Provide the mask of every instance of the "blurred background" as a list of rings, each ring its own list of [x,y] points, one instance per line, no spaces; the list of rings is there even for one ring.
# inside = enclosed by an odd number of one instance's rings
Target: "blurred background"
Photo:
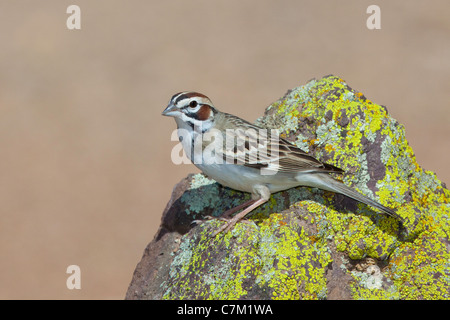
[[[209,96],[218,108],[252,121],[262,115],[265,108],[291,88],[307,83],[310,79],[332,74],[343,78],[350,86],[378,104],[386,105],[391,115],[405,126],[407,137],[421,166],[435,172],[442,181],[450,182],[449,156],[450,76],[450,2],[446,0],[411,1],[366,1],[362,0],[318,1],[263,1],[259,0],[195,1],[114,1],[110,0],[82,1],[51,0],[45,1],[1,0],[0,8],[0,299],[120,299],[124,297],[135,267],[159,226],[161,214],[171,194],[173,186],[190,172],[199,172],[193,165],[174,166],[169,155],[175,143],[169,140],[176,123],[160,114],[173,94],[183,90],[196,90]],[[381,7],[381,30],[368,30],[366,7],[375,3]],[[81,290],[68,290],[66,268],[73,263],[81,267]],[[68,30],[66,8],[75,3],[81,8],[81,30]]]

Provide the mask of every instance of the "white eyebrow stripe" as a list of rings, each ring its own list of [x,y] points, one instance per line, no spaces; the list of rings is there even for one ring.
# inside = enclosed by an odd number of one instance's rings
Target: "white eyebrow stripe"
[[[180,92],[179,94],[173,97],[172,96],[172,101],[175,102],[178,98],[179,97],[187,93],[188,92]]]

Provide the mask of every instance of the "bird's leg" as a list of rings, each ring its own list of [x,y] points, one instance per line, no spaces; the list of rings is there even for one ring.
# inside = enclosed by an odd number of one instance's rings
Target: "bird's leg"
[[[259,201],[257,199],[253,200],[253,199],[242,204],[228,210],[224,212],[221,216],[217,217],[209,216],[210,215],[205,216],[205,219],[197,219],[192,221],[191,224],[198,224],[202,223],[207,220],[216,219],[227,222],[230,220],[231,215],[240,210],[251,205],[257,201]]]
[[[242,204],[228,210],[224,212],[221,216],[221,218],[230,218],[231,216],[231,215],[240,210],[251,205],[257,201],[257,199],[252,199]]]
[[[248,201],[243,205],[237,206],[242,208],[245,205],[251,204],[248,207],[229,220],[221,227],[212,234],[212,237],[214,237],[218,234],[224,231],[225,233],[232,229],[234,225],[242,219],[250,212],[267,201],[269,199],[261,198],[260,199]],[[232,213],[238,210],[239,209],[235,210],[238,207],[229,210],[229,211],[234,210],[233,212]],[[228,214],[228,210],[225,214],[229,215]]]

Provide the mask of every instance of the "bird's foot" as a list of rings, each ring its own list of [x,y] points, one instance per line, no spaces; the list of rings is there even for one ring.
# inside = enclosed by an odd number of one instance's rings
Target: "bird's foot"
[[[262,204],[268,200],[262,198],[255,200],[251,200],[227,211],[220,217],[205,216],[206,220],[194,220],[191,224],[203,223],[207,220],[215,219],[227,222],[213,233],[211,237],[215,237],[217,235],[222,232],[226,233],[232,229],[236,224],[237,222],[241,221],[248,222],[245,220],[243,220],[246,215],[254,209]],[[231,215],[242,208],[246,208],[237,214],[233,217],[229,218]]]
[[[194,220],[191,222],[191,226],[199,225],[202,224],[207,221],[214,220],[219,220],[228,222],[226,221],[230,220],[226,218],[221,216],[219,217],[215,217],[208,215],[203,218],[205,219],[198,219]]]
[[[225,222],[227,222],[226,223],[213,233],[211,237],[215,237],[218,234],[222,232],[226,233],[232,229],[236,223],[241,221],[245,223],[249,223],[251,222],[243,218],[239,218],[235,219],[236,217],[231,218],[227,218],[223,216],[217,217],[209,216],[209,215],[204,217],[204,219],[198,219],[194,220],[191,222],[191,226],[199,225],[207,221],[215,220],[219,220]]]

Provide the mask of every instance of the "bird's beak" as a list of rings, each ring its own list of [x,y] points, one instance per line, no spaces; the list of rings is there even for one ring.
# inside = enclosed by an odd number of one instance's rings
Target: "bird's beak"
[[[163,116],[170,116],[174,117],[178,115],[181,112],[173,104],[169,104],[165,110],[162,113]]]

